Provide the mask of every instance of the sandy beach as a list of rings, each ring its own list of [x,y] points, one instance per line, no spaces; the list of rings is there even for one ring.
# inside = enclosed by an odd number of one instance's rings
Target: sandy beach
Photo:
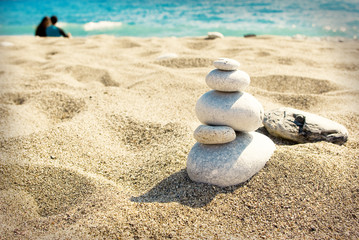
[[[85,38],[37,38],[30,36],[0,36],[0,57],[0,239],[262,239],[359,239],[359,41],[329,39],[262,36],[250,38],[228,37],[208,41],[204,37],[178,38],[142,38],[99,35]],[[220,57],[233,58],[241,63],[240,69],[248,73],[252,82],[246,90],[260,101],[266,111],[279,107],[291,107],[320,115],[344,125],[349,130],[349,140],[343,145],[323,142],[300,144],[270,136],[263,126],[257,130],[273,139],[277,149],[263,169],[242,185],[223,188],[192,182],[186,172],[187,155],[195,142],[193,131],[200,123],[195,114],[195,104],[200,96],[209,90],[204,77],[214,68],[212,62]],[[177,58],[165,59],[160,57],[177,53]]]

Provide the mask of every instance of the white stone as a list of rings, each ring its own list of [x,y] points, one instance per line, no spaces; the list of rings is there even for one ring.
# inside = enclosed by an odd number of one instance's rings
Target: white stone
[[[167,54],[163,54],[157,57],[156,60],[163,60],[176,58],[179,56],[175,53],[165,53]]]
[[[205,80],[207,85],[211,88],[215,90],[227,92],[242,91],[243,91],[248,87],[250,83],[250,79],[249,75],[245,72],[240,70],[226,71],[221,70],[217,69],[214,69],[207,75]]]
[[[14,46],[14,44],[15,43],[9,42],[4,41],[0,43],[1,46],[8,47]]]
[[[217,69],[229,71],[227,70],[237,70],[240,65],[241,64],[237,61],[232,59],[226,58],[220,58],[215,61],[214,62],[213,64]]]
[[[291,108],[282,107],[265,113],[263,121],[264,126],[271,135],[287,139],[301,143],[322,141],[326,141],[338,144],[342,144],[346,142],[348,138],[348,131],[343,125],[323,117],[310,113]]]
[[[241,92],[234,92],[228,93],[211,90],[200,97],[196,104],[195,110],[197,118],[204,124],[209,125],[222,125],[229,126],[236,131],[244,131],[248,132],[253,131],[262,126],[263,113],[264,113],[262,105],[249,93]]]
[[[192,147],[187,159],[187,173],[191,180],[198,182],[207,183],[223,187],[236,185],[246,181],[263,168],[272,155],[275,149],[275,146],[271,139],[262,134],[255,132],[239,132],[235,140],[229,143],[217,145],[209,145],[197,143]]]
[[[230,127],[226,126],[215,126],[199,125],[194,132],[194,138],[199,142],[203,144],[222,144],[227,143],[232,141],[236,138],[236,134],[234,130]]]
[[[208,34],[208,39],[209,39],[224,38],[223,34],[219,32],[210,32],[206,33]]]

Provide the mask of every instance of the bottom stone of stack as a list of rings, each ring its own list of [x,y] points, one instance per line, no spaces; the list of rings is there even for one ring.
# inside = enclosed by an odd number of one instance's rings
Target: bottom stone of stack
[[[264,135],[256,132],[237,132],[235,140],[229,143],[212,145],[197,143],[192,147],[187,159],[187,173],[192,181],[211,184],[223,187],[235,185],[246,181],[262,169],[273,153],[275,149],[275,146],[271,139]]]

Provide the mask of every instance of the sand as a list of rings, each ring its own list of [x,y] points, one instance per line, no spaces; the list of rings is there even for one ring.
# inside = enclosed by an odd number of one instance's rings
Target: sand
[[[207,40],[203,37],[191,38],[148,38],[98,36],[68,39],[49,38],[45,39],[28,36],[1,36],[0,42],[12,42],[0,46],[0,219],[0,239],[260,239],[359,239],[359,181],[359,41],[328,39],[293,39],[289,37],[262,36],[251,38],[227,37],[223,39]],[[233,58],[241,63],[240,69],[251,75],[251,84],[247,91],[256,97],[266,110],[284,106],[315,113],[343,124],[349,130],[349,140],[343,146],[325,142],[299,144],[269,136],[276,144],[277,149],[264,168],[247,182],[238,186],[223,188],[192,182],[186,174],[186,158],[194,143],[193,132],[199,123],[194,111],[197,99],[209,89],[205,83],[205,76],[213,69],[212,62],[219,57]],[[178,54],[177,58],[156,60],[161,56]],[[262,126],[257,131],[269,135]]]

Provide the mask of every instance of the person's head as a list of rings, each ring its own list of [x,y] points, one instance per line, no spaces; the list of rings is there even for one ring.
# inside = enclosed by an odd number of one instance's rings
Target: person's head
[[[39,25],[38,25],[36,29],[35,34],[37,36],[45,37],[46,35],[45,31],[47,27],[51,25],[51,21],[49,17],[47,16],[45,16],[41,21]]]
[[[52,16],[51,19],[52,24],[55,25],[56,24],[58,20],[56,16]]]
[[[47,16],[45,16],[42,20],[40,24],[41,27],[46,27],[50,25],[51,25],[51,21],[49,17]]]

